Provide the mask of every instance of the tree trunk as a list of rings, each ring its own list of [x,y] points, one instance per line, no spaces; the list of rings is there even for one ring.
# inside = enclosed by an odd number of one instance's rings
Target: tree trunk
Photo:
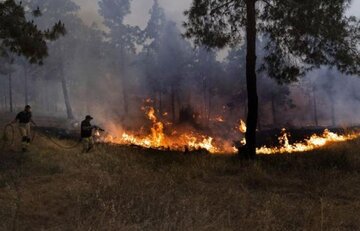
[[[74,119],[74,117],[70,101],[69,93],[68,91],[66,79],[64,75],[63,70],[61,74],[61,79],[62,87],[64,98],[67,114],[67,118],[70,119]]]
[[[129,112],[128,93],[126,77],[125,64],[125,60],[126,52],[124,47],[122,46],[121,45],[120,52],[120,66],[119,64],[120,70],[120,76],[122,88],[123,102],[124,117],[123,119],[127,117]]]
[[[12,75],[10,74],[8,74],[9,86],[9,106],[10,106],[9,108],[10,112],[13,112],[13,101],[12,86]]]
[[[3,88],[3,97],[4,101],[3,101],[4,103],[3,110],[6,111],[8,107],[7,92],[6,84],[6,80],[4,80],[4,84],[2,84]]]
[[[170,92],[171,100],[171,106],[172,122],[175,123],[176,121],[176,117],[175,110],[176,112],[175,105],[175,88],[173,84],[171,86],[171,94]]]
[[[211,111],[212,105],[212,96],[209,88],[208,95],[208,113],[207,118],[208,116],[208,122],[210,122],[211,116],[212,109]]]
[[[278,121],[277,120],[276,111],[275,100],[275,96],[272,96],[271,101],[271,106],[273,119],[273,123],[274,127],[277,126]]]
[[[208,115],[207,112],[207,94],[206,96],[207,90],[207,85],[206,78],[203,78],[203,110],[202,117],[204,120],[205,121],[206,119],[206,124],[210,123],[209,122],[209,119],[207,115]]]
[[[160,89],[158,93],[159,101],[159,112],[161,117],[162,117],[164,112],[163,111],[163,104],[162,93],[162,89]]]
[[[247,46],[246,69],[247,90],[248,98],[248,107],[247,126],[247,130],[245,135],[246,141],[245,152],[244,157],[252,159],[256,157],[256,132],[258,116],[258,98],[257,91],[256,68],[256,4],[256,0],[246,0],[247,12],[247,24],[246,28]]]
[[[317,101],[315,91],[315,87],[313,87],[313,105],[314,121],[316,126],[319,126],[318,120],[317,109]]]
[[[332,95],[330,96],[331,104],[331,114],[332,126],[335,127],[336,125],[335,109],[335,103],[334,96]]]
[[[123,86],[123,97],[124,107],[124,111],[125,117],[127,117],[129,113],[129,109],[128,96],[127,87],[125,86]],[[124,80],[123,82],[125,82]]]
[[[24,91],[25,101],[25,105],[28,105],[29,104],[28,95],[28,73],[27,64],[24,64]]]

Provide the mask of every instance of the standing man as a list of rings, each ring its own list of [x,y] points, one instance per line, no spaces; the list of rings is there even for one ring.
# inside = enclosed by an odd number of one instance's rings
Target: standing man
[[[21,112],[17,114],[16,118],[12,121],[12,124],[14,124],[18,122],[19,127],[19,131],[22,138],[22,151],[25,152],[27,151],[31,141],[31,130],[30,123],[31,123],[36,126],[36,124],[32,119],[31,107],[30,105],[26,105],[24,111]]]
[[[83,153],[86,152],[86,153],[90,151],[93,147],[94,145],[94,141],[92,136],[93,128],[95,127],[93,127],[90,122],[94,118],[89,115],[87,115],[83,121],[81,123],[81,137],[83,145]]]

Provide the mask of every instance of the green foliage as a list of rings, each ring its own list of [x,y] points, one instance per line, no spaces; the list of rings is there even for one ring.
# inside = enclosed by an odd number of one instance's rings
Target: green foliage
[[[257,4],[257,30],[260,36],[267,39],[266,52],[261,70],[267,72],[269,76],[280,82],[289,82],[298,80],[298,77],[310,70],[325,65],[334,66],[346,74],[360,74],[360,53],[358,45],[360,41],[360,24],[358,18],[345,16],[345,12],[351,1],[347,0],[322,0],[318,1],[306,0],[285,1],[281,0],[255,0]],[[230,0],[226,1],[216,0],[194,0],[190,10],[185,13],[189,18],[184,25],[186,29],[185,36],[194,39],[197,44],[204,44],[210,47],[221,47],[238,44],[243,40],[246,23],[246,0]]]
[[[13,0],[7,0],[0,3],[0,51],[2,55],[9,55],[9,52],[24,56],[32,63],[42,64],[43,58],[48,55],[48,49],[46,41],[51,40],[55,40],[66,33],[64,24],[59,21],[53,25],[52,29],[40,30],[34,21],[28,21],[26,18],[26,13],[23,5],[17,3]],[[40,16],[41,14],[40,10],[38,7],[33,13],[34,16]]]

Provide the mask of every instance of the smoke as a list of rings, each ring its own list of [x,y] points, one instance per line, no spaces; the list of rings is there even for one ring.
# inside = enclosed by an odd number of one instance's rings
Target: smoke
[[[132,14],[126,15],[122,29],[105,27],[104,17],[99,15],[98,1],[76,0],[81,9],[77,12],[45,13],[38,21],[43,25],[48,25],[50,19],[63,21],[67,27],[68,33],[65,37],[50,44],[49,56],[43,66],[27,66],[18,58],[12,68],[16,70],[10,74],[13,81],[13,102],[15,110],[21,109],[25,103],[25,94],[33,106],[35,115],[70,117],[69,104],[76,120],[80,120],[87,114],[93,115],[96,123],[107,128],[113,134],[120,135],[123,130],[146,132],[151,123],[145,115],[144,106],[156,108],[159,119],[166,125],[165,131],[170,133],[175,130],[190,129],[231,140],[239,136],[238,127],[241,118],[245,121],[246,107],[244,58],[241,48],[225,51],[209,51],[202,48],[194,49],[190,42],[181,37],[181,23],[184,19],[183,12],[189,5],[191,0],[177,1],[161,0],[159,4],[164,10],[166,18],[162,18],[161,10],[155,16],[165,21],[148,27],[151,16],[149,12],[153,5],[153,1],[145,0],[133,0],[131,8]],[[360,79],[355,76],[345,76],[337,71],[324,67],[319,70],[313,71],[296,83],[286,86],[280,86],[265,75],[259,75],[260,117],[260,129],[268,129],[276,127],[331,126],[346,126],[359,124],[360,98]],[[8,73],[0,81],[2,111],[8,110],[9,104]],[[137,41],[133,36],[140,33],[141,29],[148,37],[142,41]],[[26,93],[24,83],[24,69],[27,69],[28,84]],[[355,0],[351,11],[356,14],[360,1]],[[68,90],[69,99],[63,97]],[[112,9],[115,16],[118,9]],[[222,52],[221,59],[216,58]]]

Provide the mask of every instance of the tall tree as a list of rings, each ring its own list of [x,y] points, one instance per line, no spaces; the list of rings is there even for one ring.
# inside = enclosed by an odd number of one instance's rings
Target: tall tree
[[[153,6],[150,11],[150,18],[144,31],[144,38],[150,42],[145,43],[142,53],[140,55],[141,62],[143,66],[146,77],[146,82],[148,87],[151,92],[153,98],[157,101],[160,114],[161,116],[163,113],[163,98],[164,88],[162,72],[162,66],[160,62],[159,63],[160,57],[161,43],[163,39],[164,35],[164,31],[167,20],[163,8],[159,5],[158,0],[154,0]]]
[[[230,45],[239,44],[242,40],[245,31],[246,37],[247,56],[246,61],[246,72],[248,103],[246,142],[244,156],[253,159],[256,155],[256,130],[258,118],[258,100],[256,75],[256,39],[258,34],[267,38],[266,55],[261,69],[271,77],[283,82],[295,81],[307,71],[322,65],[336,66],[340,71],[348,73],[360,73],[360,57],[358,44],[360,39],[359,31],[360,25],[359,21],[353,17],[348,17],[344,14],[352,1],[346,0],[239,0],[193,0],[190,10],[185,13],[189,19],[184,24],[186,31],[185,36],[195,39],[195,43],[221,48]]]
[[[125,24],[124,20],[127,15],[130,14],[130,6],[131,0],[102,0],[98,2],[100,7],[99,11],[100,15],[104,17],[104,23],[110,30],[108,34],[109,44],[112,58],[115,61],[109,66],[116,68],[115,72],[118,74],[121,81],[122,92],[123,96],[123,115],[127,116],[129,112],[129,82],[127,78],[127,70],[131,62],[131,55],[135,54],[136,50],[136,43],[142,36],[141,30],[137,27],[132,26]]]
[[[164,28],[163,35],[161,41],[161,48],[159,54],[159,61],[162,65],[163,84],[170,94],[169,93],[170,110],[173,122],[175,123],[177,118],[177,114],[179,107],[177,107],[177,103],[180,103],[180,95],[182,88],[183,80],[188,76],[189,72],[190,65],[192,62],[192,49],[190,44],[181,37],[181,33],[179,29],[173,21],[167,21],[167,22]]]
[[[13,112],[13,94],[12,73],[16,71],[15,70],[13,66],[13,58],[7,57],[0,57],[0,63],[1,61],[0,70],[0,74],[2,75],[6,75],[8,78],[8,88],[9,106],[9,111],[12,112]]]
[[[213,97],[217,94],[220,89],[222,84],[217,83],[216,79],[220,74],[221,67],[220,63],[216,59],[216,50],[210,50],[205,47],[198,47],[195,51],[194,57],[193,70],[195,77],[197,81],[196,82],[200,91],[202,95],[202,107],[201,112],[202,118],[206,120],[207,123],[209,123],[211,118],[212,110],[213,103],[212,102]]]
[[[70,64],[71,57],[73,56],[75,47],[81,43],[78,40],[80,34],[77,30],[83,22],[75,15],[80,8],[80,7],[70,0],[59,0],[55,1],[39,0],[24,0],[23,3],[31,8],[38,6],[41,6],[42,17],[34,19],[35,23],[42,29],[47,23],[55,21],[59,19],[67,26],[67,36],[60,39],[55,43],[50,44],[49,49],[50,57],[45,64],[45,67],[42,72],[44,74],[44,78],[53,79],[60,81],[62,88],[63,95],[68,119],[74,119],[74,114],[70,98],[69,81],[66,70]]]

